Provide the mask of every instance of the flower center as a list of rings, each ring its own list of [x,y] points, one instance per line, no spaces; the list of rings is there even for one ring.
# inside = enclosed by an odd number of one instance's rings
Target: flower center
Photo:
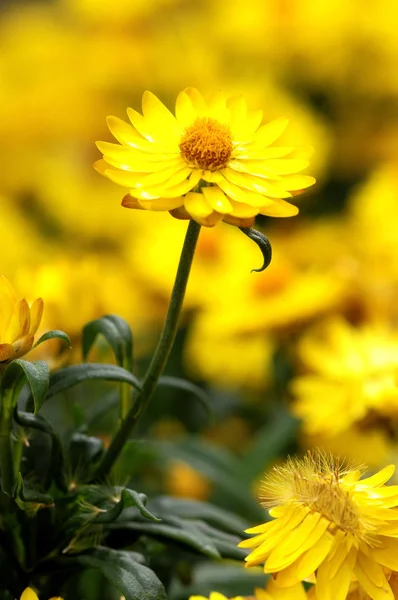
[[[201,169],[215,171],[223,168],[227,165],[233,150],[233,145],[231,132],[228,126],[223,124],[212,118],[202,117],[198,117],[192,125],[187,128],[181,139],[179,146],[182,155],[189,165],[193,165]]]

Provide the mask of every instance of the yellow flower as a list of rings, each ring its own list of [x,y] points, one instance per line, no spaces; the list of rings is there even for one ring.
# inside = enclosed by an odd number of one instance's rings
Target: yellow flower
[[[131,125],[115,117],[108,117],[109,129],[121,145],[98,141],[97,146],[104,156],[103,160],[97,161],[95,168],[114,182],[130,189],[122,203],[125,207],[151,210],[170,211],[175,218],[192,219],[205,226],[213,226],[221,220],[240,226],[252,226],[256,214],[285,217],[297,214],[298,208],[286,202],[293,194],[310,186],[315,182],[314,178],[296,174],[308,166],[312,149],[272,145],[286,129],[288,121],[284,117],[262,125],[263,111],[248,111],[244,97],[226,98],[220,91],[207,103],[196,89],[188,88],[179,94],[176,103],[176,117],[150,92],[145,92],[142,101],[143,115],[130,108],[127,111]]]
[[[29,352],[32,347],[34,340],[34,336],[40,324],[43,310],[43,302],[41,298],[36,299],[30,307],[26,299],[17,300],[15,292],[9,281],[4,276],[0,276],[0,363],[7,363]]]
[[[25,589],[20,598],[20,600],[39,600],[37,595],[32,588],[29,587]],[[50,600],[62,600],[62,598],[58,597],[52,597],[54,598],[50,598]]]
[[[368,416],[371,411],[387,416],[397,415],[398,401],[398,336],[382,327],[368,326],[356,328],[338,317],[322,324],[303,338],[299,347],[300,357],[310,373],[295,378],[292,383],[292,390],[297,399],[294,409],[295,414],[303,419],[305,431],[310,434],[336,435]]]
[[[284,589],[277,586],[272,577],[267,582],[266,589],[258,588],[255,589],[254,596],[246,597],[239,596],[229,599],[232,600],[307,600],[307,595],[301,583],[294,585],[287,589]],[[211,592],[209,598],[202,596],[191,596],[188,600],[228,600],[224,595],[218,592]]]
[[[177,460],[172,462],[166,474],[165,484],[167,493],[173,496],[203,500],[208,500],[212,487],[210,481],[205,478],[202,474],[194,469],[188,464],[182,461]]]
[[[317,600],[344,600],[347,596],[351,581],[355,578],[363,589],[374,600],[392,600],[394,597],[383,568],[398,571],[398,486],[384,486],[394,472],[394,465],[389,465],[371,477],[360,480],[362,470],[351,467],[320,451],[306,454],[303,459],[290,458],[285,465],[275,467],[265,478],[260,498],[264,506],[268,508],[273,520],[248,530],[254,537],[239,543],[242,548],[255,548],[246,558],[248,567],[265,563],[263,571],[274,574],[278,587],[289,587],[316,574]]]

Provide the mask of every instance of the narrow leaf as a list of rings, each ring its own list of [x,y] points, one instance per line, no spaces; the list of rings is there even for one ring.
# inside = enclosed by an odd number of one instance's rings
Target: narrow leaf
[[[47,363],[44,361],[29,362],[21,359],[16,359],[10,363],[5,372],[1,384],[1,389],[3,393],[11,390],[17,383],[19,391],[21,387],[20,376],[22,375],[30,388],[34,403],[35,412],[37,413],[41,407],[45,399],[49,384],[49,369]],[[18,398],[16,394],[13,395],[13,407],[17,403]]]
[[[211,399],[208,395],[203,389],[196,385],[182,378],[175,377],[171,376],[162,376],[158,382],[158,386],[164,386],[179,389],[186,392],[196,398],[201,404],[204,408],[208,416],[212,417]]]
[[[54,338],[59,339],[60,339],[66,343],[71,350],[72,346],[71,341],[68,335],[64,332],[60,330],[52,330],[43,334],[36,342],[33,346],[32,349],[36,348],[39,345],[44,342]]]
[[[82,565],[88,568],[98,569],[119,591],[127,600],[166,600],[166,594],[163,586],[153,571],[139,562],[135,558],[135,553],[124,551],[118,551],[102,547],[98,547],[89,553],[83,554],[73,558]]]
[[[103,380],[129,383],[133,387],[139,390],[141,389],[141,384],[138,378],[122,367],[115,365],[96,363],[87,363],[68,367],[58,371],[51,375],[50,380],[50,386],[47,395],[47,399],[84,381],[91,380]]]

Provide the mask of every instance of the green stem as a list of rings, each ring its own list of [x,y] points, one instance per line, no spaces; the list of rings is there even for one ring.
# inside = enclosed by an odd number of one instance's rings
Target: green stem
[[[182,251],[167,313],[163,328],[158,344],[143,381],[142,389],[133,407],[131,407],[110,445],[108,450],[100,464],[95,475],[95,480],[104,479],[109,473],[142,414],[148,405],[153,395],[160,377],[164,369],[174,342],[191,267],[201,226],[191,219],[188,227]]]
[[[9,495],[12,495],[14,484],[14,471],[12,447],[11,436],[12,419],[8,419],[3,413],[0,423],[0,454],[1,476],[1,480],[3,491]]]

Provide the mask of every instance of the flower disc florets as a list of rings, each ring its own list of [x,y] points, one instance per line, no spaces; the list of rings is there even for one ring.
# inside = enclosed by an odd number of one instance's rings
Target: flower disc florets
[[[226,167],[231,156],[233,149],[232,136],[229,127],[211,118],[202,117],[198,117],[193,124],[186,130],[181,139],[179,146],[182,155],[188,163],[196,167],[206,170],[214,171]]]
[[[374,600],[388,599],[393,600],[394,596],[387,580],[384,568],[398,571],[398,486],[385,486],[394,471],[394,466],[390,465],[371,477],[361,480],[362,469],[348,466],[321,452],[309,453],[303,460],[291,459],[284,465],[274,468],[266,477],[262,487],[260,499],[274,520],[248,530],[256,536],[241,543],[242,547],[255,548],[246,559],[248,567],[264,563],[264,571],[275,575],[277,586],[288,587],[316,574],[317,599],[346,599],[351,581],[356,579],[365,592]]]
[[[207,102],[196,89],[186,88],[176,99],[176,117],[150,92],[144,92],[142,103],[143,115],[129,108],[130,125],[115,117],[108,117],[108,126],[119,144],[98,142],[97,146],[103,154],[103,160],[97,161],[95,168],[109,179],[130,189],[122,204],[126,207],[170,212],[175,218],[192,219],[205,226],[213,226],[222,220],[243,227],[251,227],[257,214],[284,217],[296,215],[299,209],[285,201],[316,182],[312,177],[297,174],[307,167],[312,149],[292,146],[274,146],[274,142],[282,135],[289,121],[283,118],[262,124],[262,111],[249,111],[242,97],[226,98],[220,91]]]

